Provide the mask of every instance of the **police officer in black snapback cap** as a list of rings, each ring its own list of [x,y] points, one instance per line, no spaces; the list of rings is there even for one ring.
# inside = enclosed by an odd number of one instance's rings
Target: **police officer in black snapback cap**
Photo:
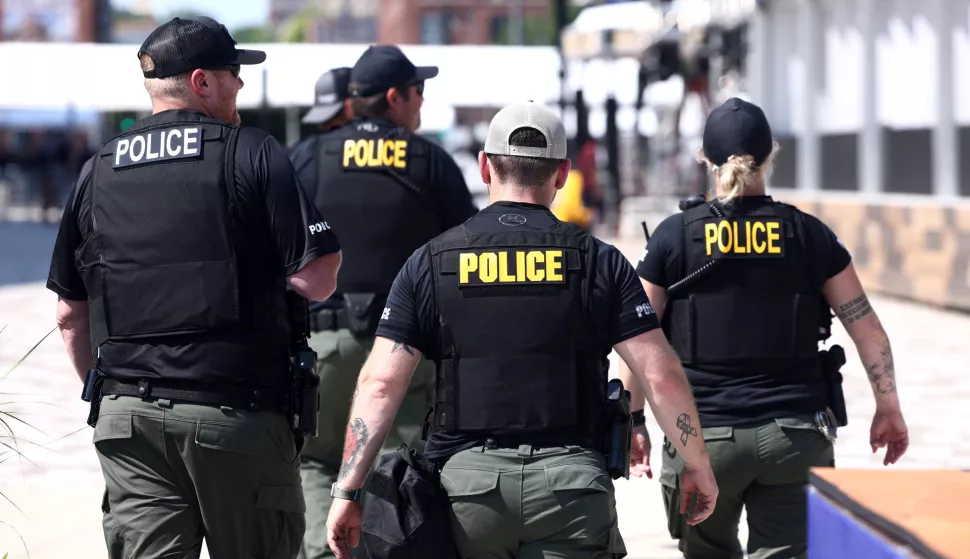
[[[327,544],[325,524],[345,442],[346,419],[358,374],[372,347],[378,320],[389,312],[384,304],[395,276],[408,257],[428,240],[477,213],[462,174],[451,157],[440,147],[418,135],[425,81],[438,75],[437,67],[416,67],[397,46],[383,45],[368,47],[351,70],[349,89],[352,120],[343,126],[299,146],[291,156],[314,203],[340,237],[344,259],[335,295],[319,308],[311,307],[311,347],[317,352],[322,398],[319,419],[319,437],[309,442],[302,456],[302,472],[308,511],[304,550],[308,559],[334,556]],[[418,367],[395,424],[385,442],[385,451],[395,450],[402,442],[420,448],[423,421],[431,404],[432,363],[426,361]]]
[[[57,321],[91,409],[88,419],[106,483],[102,507],[105,539],[110,559],[199,557],[204,535],[211,559],[254,557],[295,558],[306,526],[298,457],[304,436],[312,434],[316,410],[312,354],[306,350],[306,299],[324,301],[334,290],[341,256],[336,236],[300,189],[285,150],[266,132],[237,125],[236,96],[243,85],[239,66],[263,62],[265,53],[238,49],[226,28],[210,18],[176,18],[155,30],[137,52],[154,112],[108,142],[85,165],[67,203],[54,249],[47,287],[58,294]]]
[[[760,107],[734,97],[712,111],[704,129],[701,161],[711,170],[717,189],[709,202],[702,197],[685,200],[679,212],[658,225],[636,270],[691,383],[720,493],[714,514],[702,524],[689,526],[677,512],[683,462],[672,441],[664,440],[660,480],[669,518],[670,531],[687,559],[733,559],[743,557],[737,534],[742,506],[747,510],[749,534],[746,550],[751,559],[802,559],[806,553],[806,506],[804,489],[810,467],[834,466],[833,439],[846,420],[839,370],[845,355],[837,345],[819,352],[819,343],[829,336],[833,308],[853,340],[872,382],[877,409],[871,430],[872,448],[888,445],[885,464],[893,463],[907,450],[907,430],[896,393],[891,345],[854,271],[849,253],[831,230],[817,218],[765,195],[765,183],[776,147],[770,126]],[[649,439],[641,424],[634,436],[635,455],[641,459],[650,453]],[[642,393],[633,391],[635,409],[643,406]],[[621,379],[630,377],[621,365]]]

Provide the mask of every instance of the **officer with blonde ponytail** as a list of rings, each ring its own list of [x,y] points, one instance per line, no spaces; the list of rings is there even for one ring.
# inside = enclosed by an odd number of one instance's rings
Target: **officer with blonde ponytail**
[[[806,509],[804,489],[810,467],[834,467],[833,439],[846,420],[837,369],[829,358],[838,346],[820,352],[818,342],[827,338],[833,308],[855,344],[876,396],[876,411],[871,430],[871,450],[886,447],[885,465],[893,463],[906,451],[908,439],[896,392],[894,366],[890,344],[852,266],[849,253],[828,227],[816,218],[766,195],[765,183],[777,145],[762,109],[735,97],[712,111],[706,123],[700,159],[711,172],[716,188],[709,200],[699,197],[681,204],[681,211],[661,222],[636,270],[692,385],[710,458],[720,490],[714,513],[703,523],[689,526],[677,509],[683,461],[669,440],[663,442],[661,477],[670,533],[687,559],[739,559],[744,555],[737,531],[742,507],[747,511],[749,536],[746,547],[750,559],[785,559],[806,557]],[[652,475],[649,465],[650,444],[641,414],[636,414],[630,475]],[[645,400],[631,374],[621,365],[620,377],[630,389],[635,411]],[[686,420],[677,425],[686,438],[697,429]]]

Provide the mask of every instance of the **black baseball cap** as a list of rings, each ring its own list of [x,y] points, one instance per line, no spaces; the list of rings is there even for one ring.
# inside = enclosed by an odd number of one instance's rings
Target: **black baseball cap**
[[[315,85],[314,106],[302,119],[302,123],[317,124],[324,123],[335,117],[344,108],[344,102],[349,96],[348,86],[350,82],[351,68],[342,67],[330,70],[319,77]]]
[[[352,86],[351,95],[355,97],[366,97],[380,93],[389,89],[423,81],[437,76],[439,69],[435,66],[424,66],[416,67],[404,54],[399,47],[391,45],[375,45],[369,47],[361,56],[355,64],[352,70],[351,79]]]
[[[773,139],[771,129],[765,114],[760,107],[738,98],[731,98],[711,112],[706,123],[703,135],[703,153],[715,166],[723,165],[732,155],[750,155],[754,157],[756,165],[761,165],[770,155],[773,149]]]
[[[209,17],[199,16],[191,18],[181,18],[177,17],[155,29],[145,40],[138,51],[139,58],[145,53],[154,61],[154,70],[143,72],[145,78],[164,78],[197,69],[219,69],[231,66],[261,64],[266,58],[265,51],[235,49],[236,42],[226,27]]]

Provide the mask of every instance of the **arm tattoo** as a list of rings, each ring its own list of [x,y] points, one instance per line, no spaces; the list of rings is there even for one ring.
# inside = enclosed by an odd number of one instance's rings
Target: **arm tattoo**
[[[888,395],[896,392],[896,387],[893,355],[890,346],[887,346],[880,351],[881,359],[877,362],[868,364],[866,368],[869,380],[874,390],[877,395]]]
[[[690,435],[696,437],[698,434],[697,429],[691,425],[691,419],[689,414],[685,413],[678,416],[676,425],[678,429],[680,429],[682,433],[680,437],[680,440],[685,447],[687,443]]]
[[[361,418],[355,418],[348,426],[345,436],[343,462],[339,471],[337,481],[343,481],[350,473],[359,460],[364,447],[369,440],[369,436],[367,426]]]
[[[841,320],[848,324],[858,321],[872,312],[872,308],[865,294],[863,294],[849,302],[839,306],[836,313]]]
[[[395,342],[391,350],[391,354],[402,350],[413,356],[414,354],[413,350],[409,345],[398,342]]]

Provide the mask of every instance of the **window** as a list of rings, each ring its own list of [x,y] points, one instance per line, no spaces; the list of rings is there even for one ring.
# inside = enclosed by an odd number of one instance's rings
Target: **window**
[[[436,11],[422,12],[421,19],[420,42],[423,44],[447,44],[446,39],[448,35],[445,23],[445,19],[442,12]]]

